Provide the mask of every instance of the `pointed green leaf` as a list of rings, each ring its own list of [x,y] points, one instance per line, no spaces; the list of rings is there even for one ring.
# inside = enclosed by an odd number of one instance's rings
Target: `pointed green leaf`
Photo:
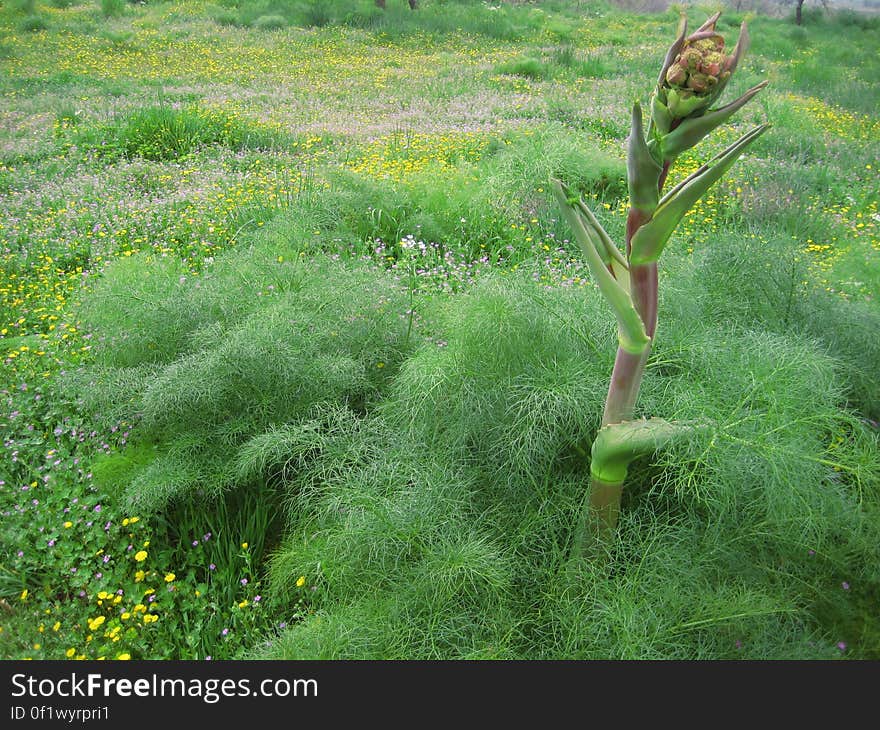
[[[740,60],[748,49],[750,45],[750,38],[746,23],[744,20],[741,25],[740,32],[733,54],[728,58],[724,69],[732,74],[736,69]]]
[[[659,179],[662,169],[660,165],[653,157],[646,143],[644,135],[641,106],[635,102],[632,111],[632,118],[631,129],[628,141],[627,167],[629,192],[632,207],[639,209],[648,213],[653,212],[659,201]]]
[[[732,165],[751,143],[759,137],[770,126],[765,124],[753,129],[668,192],[661,200],[651,219],[636,231],[631,240],[630,264],[643,264],[657,261],[666,243],[683,216],[699,199]]]
[[[673,120],[668,108],[661,98],[660,92],[655,92],[651,100],[652,112],[649,130],[654,131],[660,135],[664,135],[669,133]],[[663,94],[664,99],[666,94]]]
[[[614,243],[592,211],[582,200],[578,200],[577,203],[578,208],[587,219],[602,243],[608,255],[607,260],[603,255],[603,260],[610,264],[616,262],[620,264],[624,269],[629,269],[624,255]]]
[[[611,239],[591,210],[582,200],[577,200],[577,206],[580,212],[587,220],[593,230],[602,246],[597,248],[603,261],[611,270],[614,277],[626,292],[630,293],[630,280],[628,264],[624,255]]]
[[[620,279],[617,275],[617,271],[622,269],[626,273],[628,282],[628,265],[623,254],[611,239],[599,221],[587,205],[575,195],[560,181],[551,178],[552,184],[559,184],[564,190],[568,204],[576,208],[586,219],[588,224],[584,226],[594,244],[594,247],[605,265],[612,268],[616,278]],[[623,287],[628,291],[628,286]]]
[[[643,321],[636,310],[629,293],[614,277],[599,252],[604,249],[605,256],[609,255],[599,232],[581,211],[580,204],[571,204],[569,192],[559,180],[551,179],[551,185],[567,222],[572,229],[594,279],[600,291],[608,302],[618,322],[618,337],[621,347],[628,352],[638,354],[643,353],[650,341],[646,334]]]
[[[725,165],[722,171],[718,172],[718,177],[726,171],[745,149],[751,143],[772,126],[766,123],[754,128],[745,134],[723,151],[712,158],[693,173],[680,182],[663,196],[658,207],[662,208],[676,197],[682,189],[691,185],[694,181],[707,173],[709,169],[719,165]]]
[[[664,162],[670,162],[683,152],[695,145],[711,131],[722,124],[767,86],[768,82],[764,81],[746,92],[738,99],[723,107],[708,112],[701,116],[684,119],[678,127],[662,138],[662,150]]]
[[[658,81],[658,86],[662,86],[665,81],[667,71],[681,50],[686,36],[687,28],[687,19],[685,14],[681,13],[680,15],[676,39],[670,48],[667,52],[660,74]]]
[[[715,102],[722,94],[737,67],[739,62],[744,55],[750,44],[750,39],[745,21],[744,21],[741,26],[739,38],[732,54],[726,57],[721,73],[718,78],[718,82],[711,92],[706,98],[707,103],[706,108]]]

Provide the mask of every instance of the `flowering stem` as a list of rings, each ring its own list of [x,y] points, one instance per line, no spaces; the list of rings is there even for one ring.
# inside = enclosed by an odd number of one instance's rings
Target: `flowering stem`
[[[594,475],[592,479],[588,504],[580,525],[580,533],[576,539],[576,549],[581,556],[592,553],[596,547],[603,547],[616,530],[624,481],[612,481],[598,478]],[[613,368],[601,426],[621,423],[633,419],[634,410],[650,349],[650,340],[641,353],[630,353],[619,346]],[[634,303],[645,324],[646,332],[649,338],[653,338],[657,320],[657,264],[653,263],[631,267],[631,284]]]
[[[644,324],[648,341],[641,353],[632,353],[619,346],[613,368],[601,426],[621,423],[633,419],[635,406],[657,324],[658,294],[658,265],[654,262],[630,266],[630,286],[633,303]],[[575,546],[577,555],[584,556],[594,553],[597,548],[604,548],[617,526],[624,483],[623,479],[611,481],[592,475],[587,511],[581,520]],[[631,208],[627,217],[626,250],[629,255],[631,237],[650,218],[636,208]],[[663,166],[658,187],[662,187],[670,166],[668,162]]]
[[[633,104],[631,128],[627,143],[627,173],[630,203],[626,224],[625,261],[583,202],[572,202],[570,192],[556,180],[553,188],[600,289],[617,317],[619,346],[612,372],[601,427],[591,449],[591,487],[576,537],[574,559],[604,551],[616,530],[627,469],[631,461],[696,430],[694,425],[667,422],[660,419],[634,420],[635,406],[656,330],[658,297],[658,259],[676,226],[699,199],[768,127],[765,123],[754,128],[661,196],[674,159],[695,145],[758,94],[767,84],[762,82],[725,107],[708,109],[724,88],[748,46],[749,36],[744,22],[732,55],[724,52],[724,40],[715,27],[721,13],[716,13],[688,37],[686,18],[682,15],[676,40],[667,52],[652,101],[646,132],[640,103]]]

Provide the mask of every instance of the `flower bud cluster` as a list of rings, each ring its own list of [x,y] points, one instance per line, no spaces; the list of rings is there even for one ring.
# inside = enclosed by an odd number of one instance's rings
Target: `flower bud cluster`
[[[724,80],[731,75],[729,71],[724,70],[727,59],[724,54],[724,38],[719,34],[713,34],[708,37],[685,43],[683,48],[667,71],[665,81],[671,87],[676,87],[684,93],[705,94],[718,84],[720,80]]]

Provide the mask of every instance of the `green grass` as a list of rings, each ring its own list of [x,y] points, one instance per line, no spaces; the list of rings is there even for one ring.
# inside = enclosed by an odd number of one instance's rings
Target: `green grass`
[[[19,25],[19,29],[28,33],[35,33],[48,30],[50,26],[49,21],[44,17],[40,15],[30,15],[21,21]]]
[[[624,153],[632,100],[647,101],[677,13],[630,13],[601,2],[491,5],[466,2],[354,2],[112,3],[6,3],[0,10],[0,111],[5,124],[0,161],[0,425],[4,433],[0,493],[0,657],[140,658],[799,659],[879,657],[880,523],[878,332],[878,25],[870,15],[811,12],[800,29],[787,17],[749,16],[752,43],[728,97],[767,77],[771,84],[712,144],[684,155],[683,176],[753,123],[774,125],[680,226],[662,266],[659,334],[643,386],[637,414],[710,422],[703,436],[632,465],[617,539],[606,562],[571,568],[567,557],[589,478],[589,447],[598,428],[615,346],[615,328],[546,186],[554,175],[585,196],[614,239],[622,240],[627,199]],[[719,25],[730,43],[744,15],[726,11]],[[687,8],[692,25],[704,11]]]
[[[547,78],[550,74],[550,70],[546,65],[536,58],[527,57],[496,66],[495,72],[499,74],[504,74],[520,76],[541,80]]]
[[[100,0],[100,8],[102,15],[106,18],[114,18],[123,14],[127,5],[124,0]]]
[[[359,0],[355,2],[306,0],[295,2],[287,0],[260,0],[256,2],[236,3],[215,13],[214,17],[218,22],[267,30],[290,25],[306,28],[318,28],[330,25],[369,30],[391,38],[400,38],[422,34],[438,37],[460,31],[502,40],[523,40],[543,27],[545,18],[541,10],[510,8],[500,3],[488,13],[485,8],[468,3],[422,3],[418,11],[412,12],[406,2],[388,2],[385,10],[379,9],[372,0]],[[563,3],[557,3],[554,8],[558,16],[547,28],[557,38],[568,38],[573,31],[574,13]]]
[[[257,18],[253,23],[253,27],[259,30],[269,31],[281,29],[287,27],[288,23],[284,17],[277,15],[265,15]]]
[[[236,150],[252,148],[269,148],[284,143],[283,136],[266,129],[260,129],[222,111],[207,110],[196,108],[177,108],[164,104],[136,110],[110,124],[77,129],[68,143],[88,151],[93,151],[108,157],[121,156],[129,159],[140,158],[154,161],[175,160],[190,154],[199,148],[210,145],[221,145]]]

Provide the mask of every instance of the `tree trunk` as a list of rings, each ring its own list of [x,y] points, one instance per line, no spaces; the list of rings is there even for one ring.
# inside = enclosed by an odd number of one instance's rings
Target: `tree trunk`
[[[410,9],[412,10],[416,10],[418,6],[418,0],[408,0]]]
[[[796,0],[796,25],[800,26],[802,23],[802,8],[804,0]]]
[[[386,0],[375,0],[375,6],[381,9],[384,10],[386,9]]]

